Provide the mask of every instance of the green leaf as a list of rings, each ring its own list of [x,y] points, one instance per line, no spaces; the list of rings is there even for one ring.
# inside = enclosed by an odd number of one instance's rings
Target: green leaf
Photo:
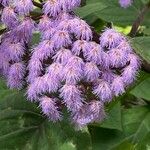
[[[150,101],[150,78],[147,79],[143,81],[143,82],[138,85],[132,90],[131,91],[130,93],[139,98],[140,98]]]
[[[118,0],[88,0],[87,3],[87,5],[78,9],[77,12],[81,17],[86,17],[89,15],[97,16],[98,18],[102,19],[107,22],[112,22],[116,25],[120,25],[124,26],[128,25],[132,25],[134,21],[135,21],[138,16],[140,12],[142,7],[144,7],[145,3],[145,1],[141,0],[134,1],[132,5],[129,8],[125,9],[120,6],[118,2]],[[148,12],[145,16],[145,21],[144,19],[143,25],[147,25],[147,27],[150,23],[149,17],[149,13]]]
[[[93,150],[99,150],[100,148],[103,150],[136,150],[137,145],[141,147],[145,147],[141,144],[143,143],[146,145],[150,144],[148,139],[150,132],[150,109],[146,107],[142,106],[144,107],[137,107],[129,109],[126,109],[122,111],[122,124],[123,130],[121,131],[113,129],[109,129],[92,126],[89,127],[89,130],[91,134],[92,138]],[[141,150],[145,150],[147,149],[143,149]]]
[[[96,2],[88,4],[87,5],[81,8],[78,8],[76,11],[77,14],[82,18],[86,17],[91,14],[95,13],[95,12],[105,8],[107,6],[105,5],[104,4],[100,2],[98,2],[94,3]]]
[[[67,148],[71,150],[91,150],[91,143],[89,134],[87,130],[79,131],[75,131],[72,125],[68,124],[68,120],[65,118],[62,122],[54,123],[48,121],[40,112],[39,108],[37,108],[37,105],[29,102],[25,99],[24,91],[8,90],[3,81],[1,81],[0,84],[0,150],[66,150]]]
[[[104,128],[115,129],[122,130],[122,126],[121,113],[121,106],[119,101],[116,101],[114,102],[109,106],[106,119],[100,124],[96,124],[96,125]]]
[[[138,37],[131,39],[132,44],[134,49],[137,53],[138,54],[146,61],[149,63],[150,63],[150,37],[148,36],[146,37]]]

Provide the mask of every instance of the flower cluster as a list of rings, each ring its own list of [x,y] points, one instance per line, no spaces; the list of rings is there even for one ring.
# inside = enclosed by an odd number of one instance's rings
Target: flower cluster
[[[108,28],[102,33],[98,42],[93,41],[93,36],[91,28],[86,22],[75,15],[72,10],[80,5],[80,0],[46,0],[43,6],[43,15],[35,29],[41,34],[41,42],[33,48],[32,52],[28,51],[29,44],[32,36],[32,33],[35,28],[35,24],[31,18],[27,17],[29,13],[33,8],[32,0],[23,0],[19,1],[15,0],[13,4],[8,1],[2,0],[2,4],[5,2],[1,19],[4,24],[9,28],[9,32],[2,37],[2,41],[0,47],[0,68],[1,72],[7,79],[8,87],[21,89],[27,76],[28,87],[27,92],[28,99],[33,102],[38,102],[44,115],[54,122],[62,119],[61,109],[65,106],[70,113],[72,122],[79,128],[83,127],[89,123],[100,121],[105,118],[104,104],[109,102],[116,96],[118,96],[125,92],[125,88],[133,82],[135,78],[140,65],[138,57],[134,53],[126,37],[116,31],[116,30]]]
[[[9,0],[1,0],[1,4],[4,6],[1,17],[1,20],[8,29],[8,32],[4,34],[1,38],[0,53],[0,66],[1,74],[5,76],[7,79],[8,86],[11,88],[15,88],[19,89],[23,87],[24,83],[24,77],[26,73],[26,66],[24,60],[23,62],[23,58],[27,52],[27,47],[30,40],[32,36],[32,32],[34,28],[34,23],[27,15],[31,9],[33,5],[31,0],[18,0],[11,1]]]
[[[126,8],[130,6],[131,6],[131,5],[133,1],[134,0],[119,0],[119,3],[121,7]]]

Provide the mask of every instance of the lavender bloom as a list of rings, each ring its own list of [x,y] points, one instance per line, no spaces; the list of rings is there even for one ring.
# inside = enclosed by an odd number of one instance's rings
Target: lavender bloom
[[[14,9],[8,6],[9,7],[4,7],[2,14],[1,18],[2,17],[1,19],[4,24],[11,29],[12,29],[18,25],[19,23],[17,17],[17,15],[14,11]]]
[[[138,70],[140,67],[140,58],[134,54],[129,54],[128,56],[130,64],[135,70]]]
[[[25,65],[22,63],[16,63],[12,65],[11,64],[10,68],[7,81],[9,83],[7,83],[10,88],[14,88],[21,89],[23,85],[23,81],[25,73]]]
[[[61,9],[60,0],[47,0],[44,5],[43,8],[43,10],[44,14],[49,15],[54,17],[58,15],[61,11]]]
[[[37,59],[41,61],[41,62],[54,54],[54,43],[52,41],[48,40],[43,40],[45,41],[40,42],[38,46],[36,47],[35,48],[33,52],[33,54],[31,58],[32,59]]]
[[[76,68],[73,66],[71,66],[67,67],[67,65],[64,69],[63,75],[65,76],[63,77],[67,84],[75,84],[82,79],[83,75],[83,70],[78,69],[80,68]]]
[[[100,100],[104,102],[108,102],[111,101],[112,97],[112,93],[111,88],[108,82],[107,82],[103,80],[99,80],[97,83],[97,84],[94,88],[93,93],[97,95],[100,99]]]
[[[121,67],[125,65],[126,65],[126,64],[128,60],[128,54],[126,53],[127,52],[120,49],[114,48],[110,50],[109,53],[109,57],[114,59],[111,59],[110,63],[112,67]]]
[[[61,74],[62,72],[62,65],[59,63],[54,63],[50,65],[47,70],[47,75],[48,73],[50,77],[55,77],[59,79],[60,80],[62,76]]]
[[[100,71],[98,67],[96,66],[97,65],[91,62],[87,63],[86,62],[84,72],[86,79],[86,80],[91,82],[97,79],[99,78],[97,77],[99,77],[101,72]]]
[[[50,40],[53,36],[57,30],[55,28],[49,27],[49,29],[44,31],[42,34],[42,40]]]
[[[102,59],[101,65],[104,69],[108,70],[110,66],[111,60],[110,55],[106,52],[102,51],[101,58],[102,56],[101,60]]]
[[[21,15],[25,15],[29,14],[29,12],[33,9],[33,5],[32,0],[16,0],[14,1],[15,5],[15,8],[17,12]]]
[[[24,42],[23,41],[28,43],[31,39],[33,30],[34,30],[35,26],[34,27],[34,22],[29,18],[25,18],[21,24],[12,31],[12,36],[14,40],[20,41]]]
[[[44,77],[42,76],[43,77],[39,77],[35,78],[34,82],[31,84],[29,86],[27,91],[28,97],[29,100],[32,101],[36,100],[37,101],[40,95],[42,95],[47,89],[47,85]]]
[[[116,31],[117,30],[107,28],[106,30],[105,28],[105,30],[102,34],[100,38],[100,45],[103,47],[105,47],[109,49],[114,48],[119,45],[119,44],[122,40],[126,40],[125,39],[121,34]]]
[[[102,62],[102,49],[100,45],[94,42],[91,42],[90,44],[90,48],[88,49],[90,49],[85,55],[86,59],[89,61],[91,61],[97,64],[101,64]]]
[[[137,74],[137,68],[132,67],[130,64],[129,66],[125,67],[122,73],[122,77],[125,84],[128,85],[132,83],[135,79]]]
[[[3,52],[0,51],[0,70],[2,70],[1,73],[2,75],[7,76],[8,74],[10,64],[9,63],[9,59],[8,55],[7,55]]]
[[[133,1],[134,0],[119,0],[119,5],[120,3],[121,7],[126,8],[130,6],[131,6],[131,5]]]
[[[58,30],[65,30],[69,32],[71,30],[71,23],[68,17],[68,19],[64,19],[58,24],[57,28]],[[62,17],[62,16],[61,16]],[[61,19],[62,19],[62,18]]]
[[[70,84],[74,84],[82,78],[83,74],[84,63],[82,59],[76,56],[72,56],[68,61],[64,68],[64,75],[63,73],[64,77],[64,80],[66,80],[66,83]]]
[[[28,66],[29,74],[28,78],[28,82],[33,82],[35,78],[41,75],[43,69],[41,61],[38,59],[31,59],[29,62]]]
[[[71,20],[71,32],[75,35],[77,39],[86,40],[87,41],[91,40],[93,36],[92,33],[92,32],[88,24],[84,21],[78,18],[75,18]]]
[[[59,30],[60,31],[57,31],[54,35],[51,40],[54,42],[54,46],[59,49],[60,48],[69,46],[71,43],[72,45],[72,43],[69,33],[67,31],[63,31]]]
[[[117,77],[115,77],[112,83],[111,88],[115,96],[119,96],[121,94],[125,92],[123,80],[123,78],[119,76]]]
[[[0,0],[0,3],[4,6],[8,6],[10,2],[10,0]]]
[[[132,48],[128,42],[129,41],[124,40],[122,41],[121,41],[117,47],[117,49],[121,49],[121,50],[126,52],[127,53],[131,53],[132,52]]]
[[[68,61],[66,65],[66,67],[73,66],[75,68],[79,68],[77,69],[83,70],[84,69],[84,65],[85,65],[82,59],[82,58],[76,56],[72,56]]]
[[[52,21],[47,15],[43,15],[41,19],[40,20],[40,21],[38,25],[38,29],[42,32],[46,31],[47,30],[52,27],[53,27],[53,22]]]
[[[73,85],[66,85],[68,84],[64,85],[60,90],[60,94],[61,92],[60,96],[64,99],[64,101],[67,106],[68,110],[72,111],[70,112],[75,112],[79,110],[82,106],[83,105],[82,101],[83,103],[83,98],[81,97],[81,93],[79,89],[78,90],[77,86]]]
[[[82,40],[78,40],[74,42],[71,52],[72,50],[73,54],[78,55],[79,56],[82,51],[85,56],[88,52],[89,50],[90,52],[90,44],[86,41]]]
[[[63,11],[70,11],[79,6],[80,6],[81,0],[71,0],[73,1],[67,0],[64,0],[60,1]]]
[[[8,48],[7,48],[10,60],[16,61],[17,62],[21,61],[22,56],[25,54],[25,48],[23,43],[12,43],[8,45]]]
[[[102,102],[98,101],[94,101],[96,100],[90,102],[90,103],[83,105],[81,109],[73,115],[73,121],[78,129],[80,129],[87,125],[87,124],[95,122],[101,121],[105,118],[106,114],[105,116],[104,106]]]
[[[44,96],[39,99],[40,103],[40,107],[42,108],[42,112],[52,121],[55,122],[61,120],[61,116],[59,110],[58,112],[58,107],[56,106],[56,102],[55,101],[57,100],[47,97],[48,96]]]
[[[72,56],[72,54],[70,50],[69,49],[61,48],[56,54],[56,56],[55,54],[53,58],[55,62],[60,63],[63,65],[66,65],[68,61]]]
[[[102,74],[101,78],[109,83],[112,83],[113,80],[115,75],[112,71],[113,70],[108,69],[103,71],[102,70]]]
[[[62,65],[59,63],[54,63],[50,65],[47,69],[47,71],[45,75],[45,80],[47,84],[48,92],[56,92],[60,86],[62,77]]]

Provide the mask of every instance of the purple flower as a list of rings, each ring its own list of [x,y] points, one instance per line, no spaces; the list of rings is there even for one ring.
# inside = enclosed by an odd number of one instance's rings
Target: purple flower
[[[78,89],[76,85],[71,85],[65,84],[60,90],[61,95],[60,93],[60,95],[63,99],[69,111],[70,110],[71,112],[75,112],[77,111],[81,108],[83,104],[82,101],[83,103],[83,98],[81,97],[81,93],[79,89]]]
[[[35,28],[34,23],[30,18],[25,18],[21,24],[12,31],[12,33],[11,33],[14,40],[27,42],[27,43],[31,40],[32,36],[32,33]]]
[[[123,78],[119,76],[116,76],[113,81],[111,87],[112,90],[115,96],[119,96],[121,94],[125,92],[124,85]]]
[[[94,88],[93,93],[97,95],[100,99],[100,100],[104,102],[108,102],[111,101],[112,97],[112,93],[111,88],[109,83],[103,80],[99,80],[96,84],[97,84]]]
[[[10,88],[14,88],[21,89],[23,85],[24,82],[23,81],[26,69],[25,71],[25,65],[22,63],[16,63],[12,65],[11,64],[8,75],[7,83]]]
[[[122,41],[121,41],[117,47],[117,49],[121,49],[121,50],[126,52],[127,53],[131,53],[132,51],[132,47],[130,45],[128,41],[124,40]]]
[[[33,5],[32,0],[16,0],[14,1],[15,3],[15,8],[17,12],[21,15],[25,15],[29,14],[29,12],[33,9]]]
[[[70,0],[72,1],[68,0],[63,0],[61,1],[60,1],[63,11],[68,11],[68,12],[79,6],[80,6],[81,0]]]
[[[66,66],[66,67],[73,66],[75,68],[79,68],[77,69],[83,70],[84,68],[85,63],[83,62],[82,58],[81,58],[77,56],[74,56],[70,57],[70,58],[67,63]]]
[[[20,42],[16,43],[13,43],[9,44],[7,49],[8,51],[10,60],[18,62],[19,60],[20,62],[22,58],[25,53],[25,47],[23,43],[18,43]]]
[[[51,76],[50,74],[45,74],[44,77],[44,81],[46,82],[46,86],[47,88],[46,92],[53,93],[57,92],[61,85],[60,78],[59,79],[60,75],[59,77],[55,76]]]
[[[101,60],[102,59],[101,65],[104,69],[108,70],[110,66],[111,61],[110,56],[107,52],[102,51],[101,58],[102,56]]]
[[[61,116],[59,110],[58,112],[58,108],[56,104],[56,100],[48,97],[46,96],[44,96],[39,99],[40,103],[40,107],[42,108],[42,112],[52,121],[55,122],[61,120]]]
[[[19,23],[17,18],[17,14],[13,11],[15,10],[9,6],[8,7],[4,7],[2,14],[1,18],[2,17],[1,19],[4,24],[11,29],[12,29],[18,25]]]
[[[43,8],[43,10],[44,14],[52,16],[54,16],[54,17],[58,15],[62,10],[61,9],[60,0],[47,0],[44,5]]]
[[[56,53],[57,54],[53,56],[54,61],[58,63],[61,63],[62,65],[66,65],[68,61],[72,56],[72,54],[70,50],[68,49],[62,48]]]
[[[130,6],[132,4],[133,0],[119,0],[119,2],[121,6],[121,7],[126,8]]]
[[[41,95],[46,92],[47,88],[47,86],[44,76],[40,77],[35,78],[34,82],[31,82],[33,83],[29,85],[27,91],[28,98],[31,102],[32,101],[36,100],[37,101],[40,95]]]
[[[82,51],[84,55],[86,55],[90,49],[90,45],[87,41],[83,40],[78,40],[76,41],[75,41],[71,50],[73,53],[74,54],[79,56],[81,53]]]
[[[92,63],[93,62],[89,62],[85,64],[85,66],[84,73],[87,81],[90,82],[95,80],[99,78],[97,77],[99,77],[101,72],[100,71],[96,64]]]
[[[40,42],[38,46],[34,48],[32,57],[30,58],[33,59],[37,59],[41,61],[42,62],[48,58],[49,57],[53,55],[54,53],[54,45],[53,41],[47,40],[43,40],[45,41]]]
[[[41,32],[42,38],[42,40],[50,40],[53,36],[57,30],[55,28],[49,27],[50,28],[44,31],[43,32],[42,34]]]
[[[74,67],[73,65],[71,66],[66,66],[64,69],[63,75],[64,75],[63,79],[65,80],[67,84],[75,84],[82,79],[83,75],[83,70],[79,70],[81,69]]]
[[[89,51],[88,52],[84,54],[87,60],[93,62],[97,64],[101,64],[102,62],[102,49],[100,45],[94,42],[91,42],[90,45]]]
[[[53,27],[53,23],[52,19],[50,19],[47,15],[43,15],[41,19],[40,20],[39,24],[38,25],[38,29],[42,32],[46,31],[47,30],[52,27]]]
[[[10,0],[0,0],[0,3],[5,6],[8,6],[10,2]]]
[[[77,39],[82,40],[86,40],[87,41],[91,40],[93,36],[92,33],[92,32],[88,24],[84,21],[78,18],[75,18],[71,20],[71,32],[75,35]]]
[[[129,54],[128,57],[130,63],[130,67],[131,66],[136,70],[138,70],[140,67],[140,58],[134,54]]]
[[[105,116],[104,106],[102,102],[98,101],[94,101],[96,100],[92,101],[91,102],[84,105],[83,105],[81,109],[74,114],[73,115],[73,124],[74,122],[78,130],[79,129],[80,129],[84,127],[88,124],[90,123],[102,121],[105,118],[106,114]]]
[[[64,31],[58,30],[54,35],[51,40],[54,42],[54,46],[58,49],[60,48],[70,46],[68,45],[72,44],[72,41],[70,36],[68,32],[66,31]]]
[[[35,78],[41,75],[42,73],[43,67],[41,61],[38,59],[30,59],[28,66],[29,74],[28,78],[28,82],[33,82]]]
[[[83,75],[84,63],[82,59],[76,56],[72,56],[72,58],[71,56],[69,60],[68,58],[68,61],[64,68],[64,72],[63,73],[64,77],[63,77],[66,82],[66,83],[70,84],[74,84],[79,81],[80,81]]]
[[[120,42],[125,39],[121,34],[116,31],[117,30],[106,28],[108,29],[104,29],[106,30],[101,34],[100,41],[100,45],[103,47],[105,47],[109,49],[114,48],[119,45]]]
[[[59,81],[61,79],[62,75],[61,76],[62,70],[62,65],[59,63],[52,63],[47,69],[47,75],[48,73],[50,77],[54,77],[59,78]]]
[[[8,73],[10,64],[9,63],[9,59],[8,55],[7,55],[3,52],[0,51],[0,66],[1,74],[5,76],[8,76]]]
[[[109,83],[112,83],[113,79],[114,79],[115,73],[111,72],[113,71],[109,69],[105,70],[103,70],[102,73],[102,77],[101,78]]]
[[[120,49],[114,48],[110,50],[109,53],[109,57],[112,58],[114,58],[110,60],[110,63],[112,67],[118,67],[116,68],[121,67],[125,65],[126,65],[126,64],[128,60],[128,54],[126,53],[127,52]]]
[[[132,83],[135,79],[137,74],[137,68],[132,67],[130,64],[129,66],[125,67],[122,73],[122,77],[125,84],[128,85]]]

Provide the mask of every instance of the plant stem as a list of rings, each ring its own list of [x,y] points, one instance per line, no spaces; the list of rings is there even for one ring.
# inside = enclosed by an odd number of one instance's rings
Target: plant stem
[[[135,36],[137,32],[139,27],[143,21],[146,13],[149,11],[150,7],[150,2],[148,2],[143,8],[140,12],[137,18],[134,22],[132,26],[132,28],[129,34],[132,38],[133,37]]]

